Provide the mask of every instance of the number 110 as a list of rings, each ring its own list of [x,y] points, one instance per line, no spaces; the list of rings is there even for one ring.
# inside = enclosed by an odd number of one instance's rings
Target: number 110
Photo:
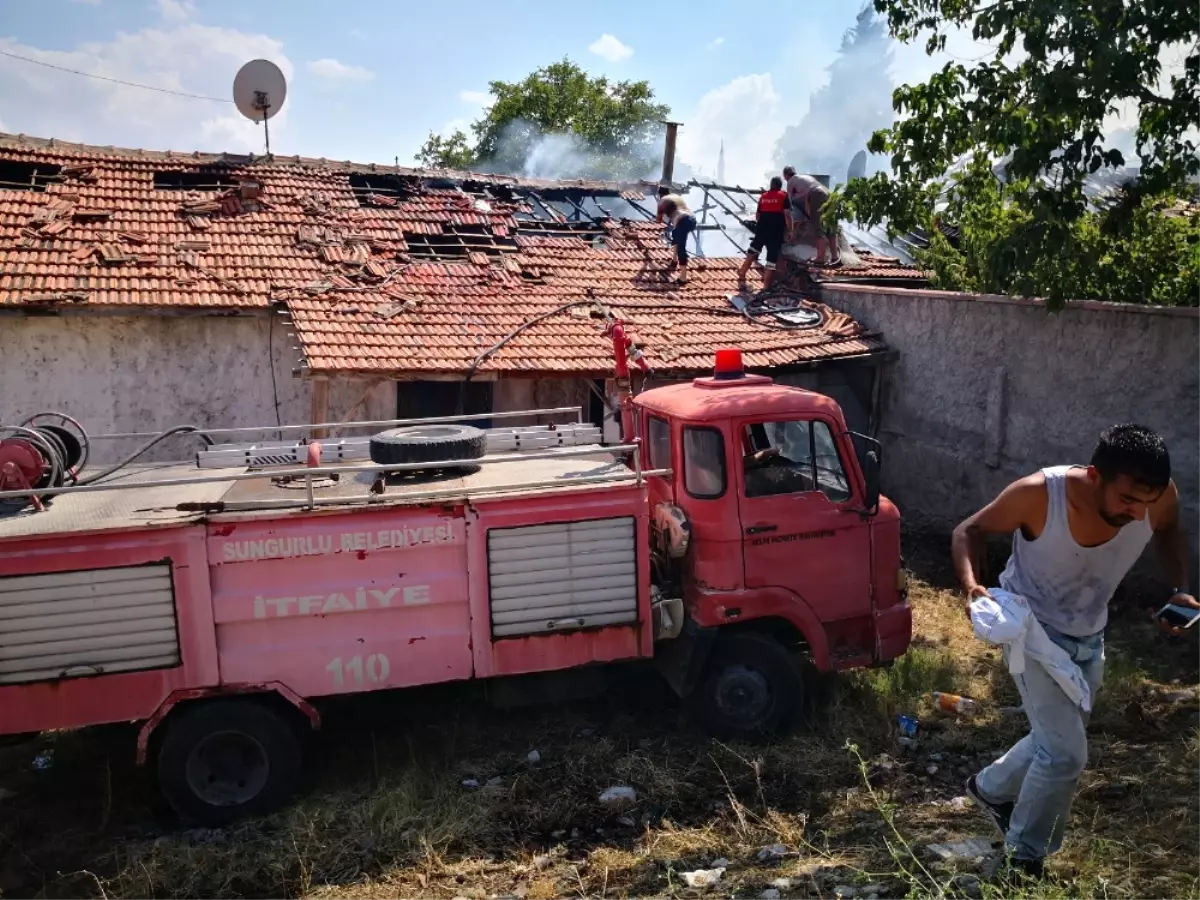
[[[390,664],[385,654],[371,654],[366,659],[365,668],[362,655],[357,655],[347,660],[337,657],[326,666],[326,671],[331,673],[335,689],[341,689],[346,686],[348,681],[351,686],[360,688],[364,686],[364,673],[366,682],[373,685],[385,682],[390,672]]]

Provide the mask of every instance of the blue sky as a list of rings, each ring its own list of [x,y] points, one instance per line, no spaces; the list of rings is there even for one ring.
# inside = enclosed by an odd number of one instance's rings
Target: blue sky
[[[564,56],[613,79],[646,79],[683,124],[679,149],[681,160],[712,174],[721,140],[726,143],[728,178],[748,183],[772,165],[774,142],[786,126],[800,121],[858,8],[855,3],[777,2],[767,10],[700,0],[685,5],[611,1],[603,4],[553,3],[530,0],[437,2],[233,0],[0,0],[0,51],[97,74],[221,98],[229,96],[232,79],[241,62],[260,56],[277,61],[289,78],[286,108],[271,122],[274,152],[369,162],[409,162],[428,133],[466,125],[479,115],[489,79],[513,80]],[[75,76],[0,56],[0,130],[97,144],[179,150],[262,150],[255,127],[239,118],[230,104],[172,97]],[[919,79],[945,60],[930,60],[917,48],[898,48],[892,70],[897,80]],[[968,57],[973,47],[966,39],[950,48]]]

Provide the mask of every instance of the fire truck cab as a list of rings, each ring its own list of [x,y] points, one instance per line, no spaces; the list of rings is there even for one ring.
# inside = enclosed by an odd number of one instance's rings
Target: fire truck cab
[[[655,533],[654,556],[660,590],[681,595],[688,616],[680,639],[658,648],[669,681],[708,725],[721,733],[773,728],[792,715],[803,700],[800,673],[788,661],[788,651],[802,647],[816,668],[824,671],[883,664],[905,652],[911,637],[911,612],[907,602],[907,576],[901,561],[898,509],[879,492],[879,444],[848,431],[839,405],[827,396],[773,383],[769,378],[743,373],[738,352],[725,351],[712,377],[647,391],[633,401],[651,470],[671,469],[671,477],[650,474],[647,481]],[[670,552],[671,523],[686,523],[686,552]],[[855,441],[864,445],[861,465]]]

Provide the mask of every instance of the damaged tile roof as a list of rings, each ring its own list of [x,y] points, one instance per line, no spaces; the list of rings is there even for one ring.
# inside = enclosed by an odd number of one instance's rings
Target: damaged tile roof
[[[705,370],[717,345],[740,345],[750,367],[787,365],[882,350],[884,342],[847,316],[791,293],[750,304],[736,294],[738,258],[695,259],[686,287],[660,278],[672,252],[652,218],[654,184],[533,180],[362,165],[287,157],[258,158],[120,150],[0,135],[0,307],[57,306],[224,309],[285,308],[310,372],[323,374],[608,373],[611,351],[602,333],[606,316],[622,317],[653,368],[663,373]],[[878,268],[898,272],[881,257]],[[813,272],[813,281],[838,275]]]

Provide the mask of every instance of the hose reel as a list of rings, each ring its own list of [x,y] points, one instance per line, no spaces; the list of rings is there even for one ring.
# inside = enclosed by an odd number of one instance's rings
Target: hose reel
[[[30,416],[19,425],[0,425],[0,491],[50,490],[75,483],[89,456],[90,442],[86,432],[77,420],[61,412],[47,411]],[[43,509],[41,498],[35,495],[29,498],[16,498],[16,504],[23,506],[30,501],[39,510]]]

